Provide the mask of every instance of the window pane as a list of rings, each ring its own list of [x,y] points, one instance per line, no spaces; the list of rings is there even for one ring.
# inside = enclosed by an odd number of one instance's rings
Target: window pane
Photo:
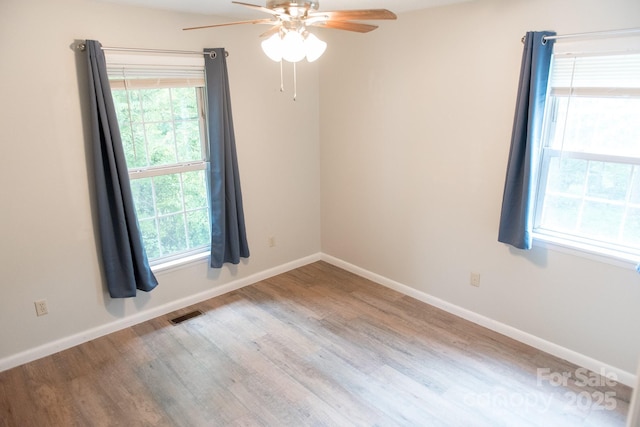
[[[142,95],[142,107],[144,110],[144,118],[145,122],[162,121],[168,121],[172,120],[171,106],[170,89],[147,89],[141,91]]]
[[[193,171],[155,177],[151,178],[132,179],[131,184],[144,242],[150,259],[174,255],[191,249],[206,248],[210,242],[209,220],[204,177],[204,171]],[[184,193],[180,186],[180,178],[182,178]],[[191,206],[184,208],[183,202]]]
[[[631,177],[632,166],[627,164],[622,164],[598,162],[589,162],[589,170],[587,190],[587,196],[596,197],[613,200],[626,200],[628,185]]]
[[[139,220],[155,217],[155,209],[154,204],[152,183],[151,178],[143,178],[141,179],[134,179],[130,180],[131,187],[137,215]]]
[[[145,127],[146,136],[149,152],[150,164],[154,166],[171,164],[176,162],[176,156],[174,138],[174,130],[171,122],[159,122],[157,123],[147,123]]]
[[[189,247],[194,248],[206,246],[210,244],[209,222],[207,209],[201,209],[201,210],[186,212],[187,220],[187,224],[189,236]]]
[[[159,215],[164,215],[181,211],[183,209],[182,204],[182,194],[180,186],[180,181],[178,173],[169,175],[154,177],[153,180],[156,196],[156,202],[157,210]]]
[[[573,198],[559,196],[547,195],[544,201],[543,215],[541,226],[548,229],[562,231],[572,231],[576,229],[580,211],[581,204],[581,200]]]
[[[183,251],[187,248],[186,240],[184,214],[182,213],[158,218],[158,225],[161,249],[162,255],[164,256]]]
[[[554,97],[557,108],[556,118],[557,122],[550,143],[553,149],[632,157],[640,157],[640,119],[640,98],[624,97],[612,98],[576,96],[572,97]]]
[[[183,180],[184,201],[186,209],[189,210],[207,207],[207,200],[205,178],[205,171],[197,171],[187,172],[182,174]]]
[[[198,105],[196,93],[196,88],[190,87],[186,88],[171,88],[172,95],[173,115],[175,120],[186,119],[198,119]]]
[[[622,222],[622,217],[624,213],[624,207],[622,206],[605,203],[587,201],[584,206],[580,228],[580,231],[586,235],[614,242],[618,240],[618,236]]]
[[[124,90],[114,90],[113,95],[126,160],[128,168],[143,167],[148,166],[144,136],[144,128],[142,124],[142,118],[139,101],[139,91],[128,92]]]
[[[181,121],[175,122],[175,131],[176,143],[178,154],[178,160],[181,162],[197,160],[203,160],[202,147],[200,140],[200,126],[198,120],[186,120]]]
[[[142,95],[141,91],[136,90],[123,91],[128,94],[128,98],[129,108],[127,120],[129,120],[133,123],[137,123],[139,124],[144,122],[143,116]]]
[[[554,157],[550,161],[549,168],[549,172],[547,184],[547,191],[581,196],[584,192],[584,187],[586,182],[588,162],[584,160]]]
[[[158,239],[158,234],[156,226],[155,217],[150,219],[139,220],[139,223],[144,244],[148,259],[158,258],[161,254]]]
[[[129,104],[127,96],[127,92],[123,90],[113,90],[112,93],[115,108],[118,119],[121,122],[129,120]]]
[[[117,116],[120,123],[126,122],[141,123],[143,122],[141,104],[140,91],[134,90],[126,91],[128,90],[114,90],[112,93]]]
[[[123,147],[125,152],[125,156],[128,168],[138,168],[147,167],[148,165],[143,124],[134,124],[130,125],[120,125],[123,142]]]

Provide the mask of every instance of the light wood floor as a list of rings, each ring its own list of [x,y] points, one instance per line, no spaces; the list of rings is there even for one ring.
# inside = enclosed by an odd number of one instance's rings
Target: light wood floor
[[[631,390],[625,386],[586,386],[574,380],[587,376],[578,367],[344,271],[321,261],[177,312],[137,325],[0,374],[0,426],[15,426],[321,426],[624,426]],[[196,308],[205,313],[174,327],[168,320]],[[565,386],[559,385],[562,374],[573,376]]]

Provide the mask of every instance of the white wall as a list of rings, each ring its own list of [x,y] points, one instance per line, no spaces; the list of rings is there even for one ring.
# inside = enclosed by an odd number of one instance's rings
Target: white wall
[[[513,250],[496,239],[522,50],[521,37],[529,30],[555,30],[560,34],[640,27],[640,3],[636,0],[478,0],[467,3],[400,15],[397,22],[382,23],[381,29],[367,35],[332,33],[320,68],[322,252],[371,272],[632,374],[640,353],[638,336],[640,291],[640,276],[633,270],[539,247],[528,252]],[[480,289],[468,285],[471,271],[481,273]]]
[[[1,0],[0,5],[0,139],[0,361],[40,346],[143,313],[320,252],[318,85],[317,65],[301,65],[298,71],[298,101],[292,102],[291,93],[279,94],[279,67],[261,54],[258,36],[265,28],[248,26],[204,31],[182,32],[183,27],[223,21],[219,18],[133,8],[85,0]],[[200,50],[205,47],[226,47],[230,52],[228,62],[237,145],[251,257],[238,266],[209,271],[204,262],[176,271],[158,274],[159,287],[132,300],[111,300],[105,292],[96,253],[85,141],[86,125],[81,107],[85,102],[85,86],[77,83],[85,74],[83,55],[69,48],[75,39],[98,39],[103,45],[171,49]],[[33,301],[45,298],[51,314],[36,318]],[[276,248],[267,247],[270,235],[276,236]]]

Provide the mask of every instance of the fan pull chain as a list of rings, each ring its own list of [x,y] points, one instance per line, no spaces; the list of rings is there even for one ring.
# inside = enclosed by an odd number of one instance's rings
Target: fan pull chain
[[[283,62],[281,58],[280,63],[280,92],[284,92],[283,72]]]
[[[296,64],[294,61],[293,66],[293,77],[294,83],[293,81],[294,87],[293,100],[296,101],[297,91],[297,77],[296,68]]]
[[[296,101],[297,95],[297,71],[296,64],[294,61],[293,66],[293,101]],[[283,66],[283,62],[281,59],[280,64],[280,92],[284,94],[284,81]]]

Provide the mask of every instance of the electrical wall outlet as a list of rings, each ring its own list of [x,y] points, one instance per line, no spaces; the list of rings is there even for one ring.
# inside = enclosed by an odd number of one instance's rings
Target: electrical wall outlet
[[[48,309],[46,300],[42,299],[44,300],[39,300],[34,302],[37,316],[42,316],[48,314]]]
[[[269,247],[275,247],[276,245],[276,240],[275,236],[270,236],[268,239],[268,243]]]
[[[470,285],[477,287],[481,286],[480,285],[480,274],[478,273],[473,273],[473,271],[470,275]]]

